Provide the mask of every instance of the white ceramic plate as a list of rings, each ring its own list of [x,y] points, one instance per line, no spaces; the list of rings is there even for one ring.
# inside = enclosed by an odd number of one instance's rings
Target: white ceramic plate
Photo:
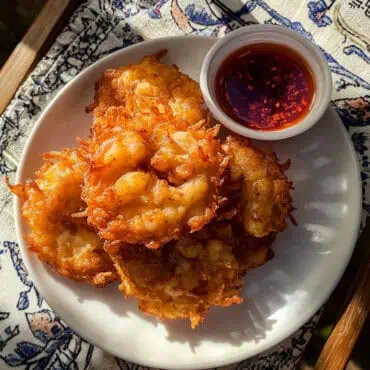
[[[311,317],[325,301],[336,285],[352,253],[360,222],[361,196],[359,171],[354,150],[347,134],[335,112],[330,109],[315,127],[300,136],[272,144],[281,160],[291,159],[292,165],[288,173],[296,188],[293,195],[297,210],[294,215],[300,225],[291,227],[280,235],[274,245],[275,257],[264,266],[248,274],[244,291],[245,303],[224,309],[213,309],[202,326],[193,331],[187,322],[182,321],[162,323],[137,311],[135,300],[124,300],[116,285],[101,290],[60,277],[29,252],[22,236],[27,229],[20,215],[20,201],[15,201],[16,227],[25,264],[35,284],[48,303],[73,329],[87,340],[124,359],[149,366],[175,369],[197,369],[214,367],[242,360],[257,354],[278,343],[293,333]],[[17,176],[18,183],[30,177],[40,165],[39,153],[75,145],[75,136],[86,137],[91,123],[91,116],[84,113],[85,106],[92,101],[95,81],[105,69],[139,61],[141,57],[163,48],[169,49],[164,62],[177,64],[181,70],[197,80],[203,58],[215,41],[210,37],[171,37],[138,44],[114,53],[89,67],[59,93],[40,118],[25,148]]]

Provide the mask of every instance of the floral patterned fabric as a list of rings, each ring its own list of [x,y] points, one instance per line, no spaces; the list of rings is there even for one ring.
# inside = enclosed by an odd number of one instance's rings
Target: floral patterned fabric
[[[368,138],[370,131],[370,1],[360,0],[313,0],[309,1],[293,0],[283,2],[279,0],[158,0],[89,0],[80,6],[54,44],[20,89],[0,120],[0,173],[13,179],[24,144],[39,115],[59,90],[86,67],[106,55],[139,41],[170,35],[195,34],[221,37],[235,28],[257,23],[274,24],[287,27],[303,35],[317,44],[325,54],[333,74],[334,90],[332,104],[341,117],[353,140],[362,170],[364,220],[370,208],[368,179],[369,175]],[[37,291],[25,269],[15,236],[11,195],[1,180],[0,192],[0,369],[140,369],[144,368],[113,357],[76,335],[47,304]],[[226,367],[230,369],[292,369],[297,364],[319,318],[318,313],[293,336],[267,352],[244,362]]]

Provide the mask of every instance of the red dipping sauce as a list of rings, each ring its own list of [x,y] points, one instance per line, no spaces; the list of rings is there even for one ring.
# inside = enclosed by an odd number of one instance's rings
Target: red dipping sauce
[[[222,63],[217,72],[215,83],[216,99],[222,110],[235,121],[249,128],[257,130],[277,130],[296,124],[309,112],[315,93],[315,85],[313,76],[305,60],[293,50],[281,44],[265,43],[259,43],[244,47],[234,52]]]

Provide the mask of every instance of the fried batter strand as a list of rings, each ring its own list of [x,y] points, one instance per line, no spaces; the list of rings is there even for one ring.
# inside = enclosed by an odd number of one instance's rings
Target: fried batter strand
[[[247,233],[256,237],[263,237],[273,233],[283,231],[287,226],[287,222],[293,209],[290,191],[292,187],[291,183],[287,178],[284,172],[288,165],[279,165],[276,154],[272,152],[265,152],[255,147],[246,139],[242,140],[230,135],[223,147],[229,156],[230,170],[232,180],[236,181],[243,180],[241,193],[242,197],[242,212],[244,228]]]
[[[138,300],[139,309],[148,314],[167,319],[189,318],[193,329],[201,323],[211,306],[228,306],[243,302],[241,294],[242,278],[249,269],[257,267],[265,263],[270,256],[268,245],[251,248],[244,248],[243,259],[238,259],[234,250],[236,245],[233,236],[230,224],[218,224],[190,237],[184,237],[178,241],[169,243],[158,250],[153,251],[139,245],[134,247],[126,246],[116,242],[108,243],[104,247],[113,260],[122,280],[120,288],[126,296],[135,296]]]
[[[73,149],[66,149],[61,152],[53,152],[42,155],[45,163],[36,174],[36,179],[19,185],[9,185],[12,191],[23,200],[22,213],[31,231],[25,236],[31,250],[37,253],[40,259],[46,262],[61,274],[73,279],[87,282],[96,286],[105,286],[117,278],[112,262],[103,249],[101,241],[94,232],[89,229],[85,219],[71,217],[74,213],[83,209],[85,205],[81,199],[81,186],[84,174],[87,170],[85,163],[80,159],[77,151]]]

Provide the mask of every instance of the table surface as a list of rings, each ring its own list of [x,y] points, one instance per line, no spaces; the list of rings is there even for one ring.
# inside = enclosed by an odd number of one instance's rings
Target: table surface
[[[368,247],[368,243],[370,240],[369,225],[362,240],[358,245],[351,261],[335,292],[329,300],[315,332],[306,350],[303,358],[299,365],[299,369],[312,369],[333,327],[342,313],[345,306],[344,298],[349,290],[353,288],[353,280],[356,274],[359,265]],[[21,39],[27,28],[32,23],[45,1],[46,0],[24,0],[20,1],[12,0],[3,0],[0,5],[0,40],[7,40],[0,50],[0,68],[5,62],[11,51]],[[368,318],[365,323],[364,328],[359,338],[352,354],[351,359],[347,366],[347,369],[370,369],[370,358],[368,355],[368,344],[370,341],[370,319]],[[70,16],[72,10],[78,5],[78,0],[63,16],[55,29],[42,48],[43,52],[36,58],[39,59],[52,43],[56,36]]]

